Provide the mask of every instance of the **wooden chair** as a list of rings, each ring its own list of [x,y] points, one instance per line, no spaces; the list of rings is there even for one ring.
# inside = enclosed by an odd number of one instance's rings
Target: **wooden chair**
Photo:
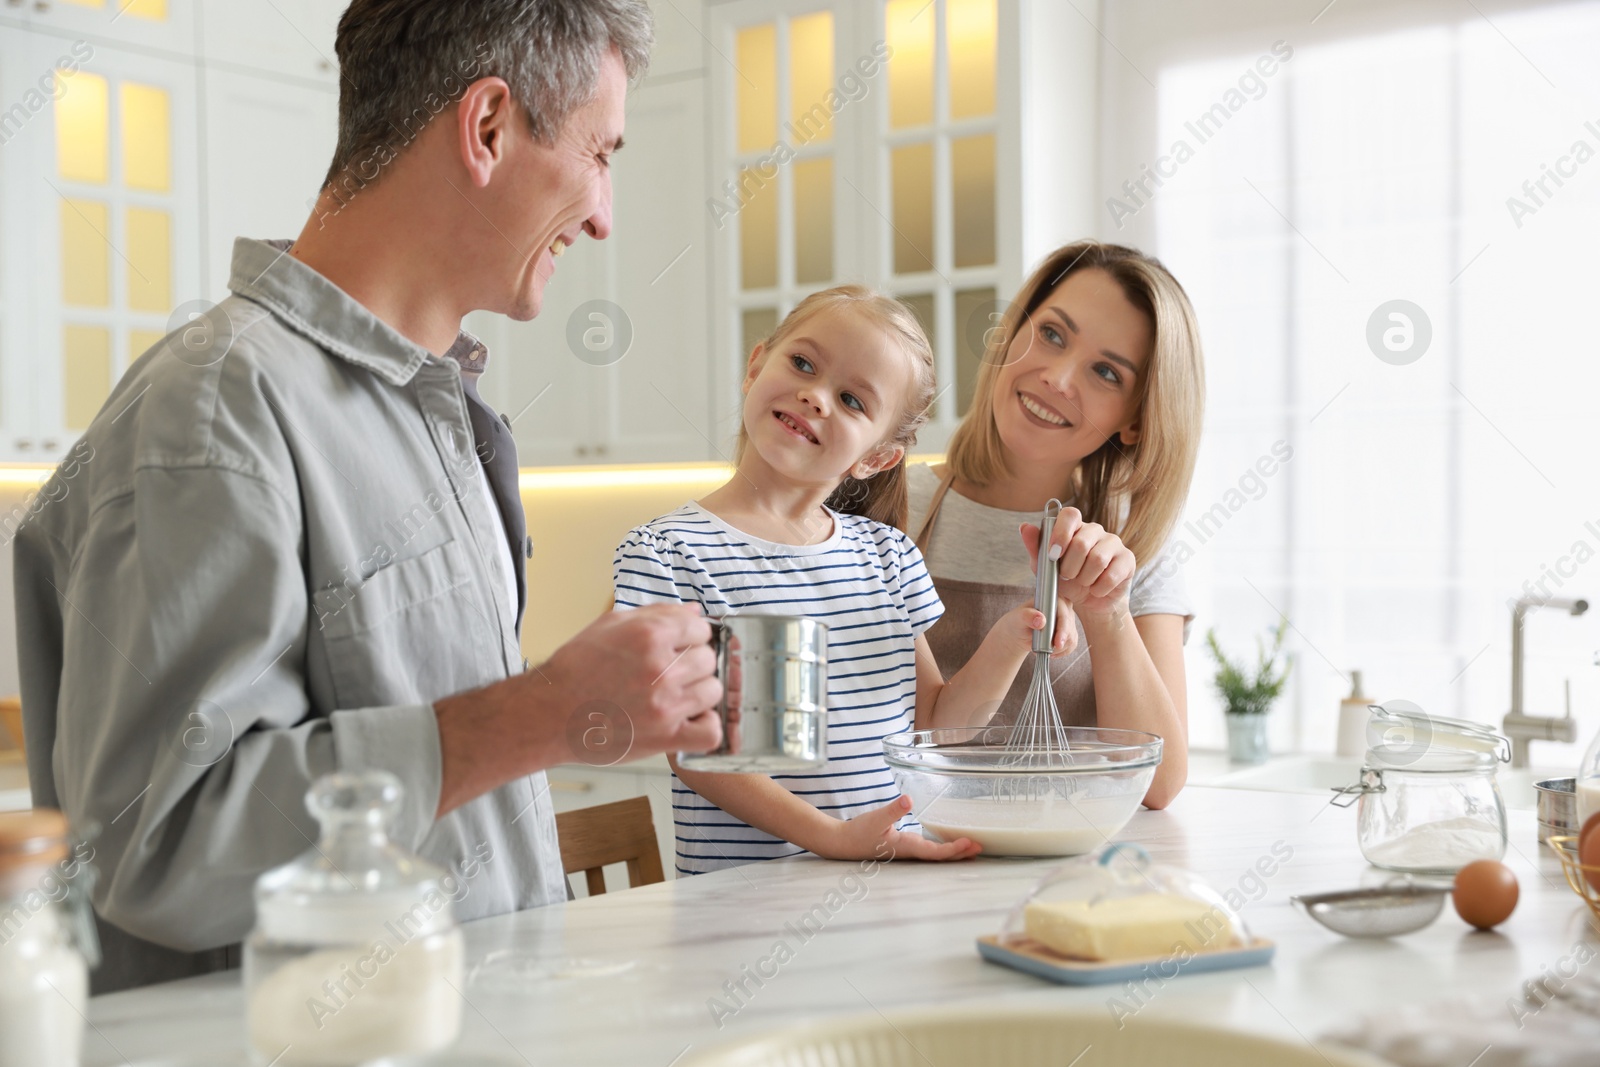
[[[9,740],[21,756],[25,756],[25,745],[23,731],[20,698],[16,696],[11,696],[0,699],[0,740]],[[0,743],[0,750],[4,750],[6,745]]]
[[[557,814],[556,821],[564,873],[584,872],[589,894],[595,896],[606,892],[603,867],[609,864],[627,862],[630,889],[665,881],[649,797],[638,797]]]

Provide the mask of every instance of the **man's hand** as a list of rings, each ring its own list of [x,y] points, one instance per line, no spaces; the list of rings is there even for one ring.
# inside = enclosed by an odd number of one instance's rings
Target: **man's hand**
[[[711,625],[694,605],[659,605],[606,613],[570,640],[535,671],[522,676],[533,692],[542,686],[565,694],[568,717],[606,704],[620,710],[632,739],[628,760],[675,751],[704,752],[721,743],[721,724],[710,710],[720,701],[724,687],[715,675],[715,657],[710,645]],[[562,762],[593,762],[580,743]],[[568,729],[569,743],[582,732]]]
[[[569,762],[611,763],[674,751],[705,752],[721,743],[721,725],[712,710],[723,694],[709,642],[712,628],[695,605],[662,605],[606,613],[560,648],[549,660],[528,672],[435,702],[441,757],[439,816],[518,777]],[[588,745],[595,736],[605,739],[601,750]]]

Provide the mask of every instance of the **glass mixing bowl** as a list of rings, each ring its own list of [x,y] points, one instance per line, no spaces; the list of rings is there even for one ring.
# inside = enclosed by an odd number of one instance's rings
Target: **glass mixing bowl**
[[[922,731],[892,735],[884,740],[885,756],[900,790],[912,800],[914,813],[929,834],[942,841],[971,837],[989,856],[1065,856],[1082,854],[1108,842],[1129,821],[1147,791],[1162,756],[1162,739],[1141,731],[1083,727],[1066,727],[1067,750],[1022,752],[1008,747],[1012,728],[994,726]]]

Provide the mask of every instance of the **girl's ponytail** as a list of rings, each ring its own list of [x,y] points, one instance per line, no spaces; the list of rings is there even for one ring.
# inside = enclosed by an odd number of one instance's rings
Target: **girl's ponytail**
[[[894,466],[881,471],[864,481],[848,476],[826,501],[826,506],[839,513],[861,515],[877,522],[904,530],[909,518],[909,498],[905,460],[903,456]]]

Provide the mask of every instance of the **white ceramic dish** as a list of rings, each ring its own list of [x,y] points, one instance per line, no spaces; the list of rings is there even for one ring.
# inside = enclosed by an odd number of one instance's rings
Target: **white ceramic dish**
[[[1154,1018],[1115,1021],[1106,1010],[1064,1010],[1059,1003],[1033,1008],[975,1005],[944,1006],[821,1020],[735,1041],[686,1055],[679,1067],[972,1067],[979,1064],[1012,1067],[1057,1067],[1077,1063],[1087,1067],[1147,1067],[1164,1064],[1192,1067],[1235,1067],[1270,1064],[1274,1067],[1393,1067],[1385,1061],[1341,1046],[1290,1041]]]

